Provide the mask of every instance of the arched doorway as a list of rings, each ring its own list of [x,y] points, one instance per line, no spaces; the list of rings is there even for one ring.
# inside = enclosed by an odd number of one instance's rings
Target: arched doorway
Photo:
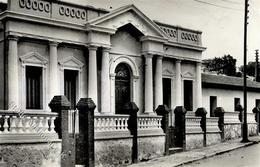
[[[131,76],[131,72],[128,65],[124,63],[119,63],[115,70],[116,75],[115,80],[115,102],[116,114],[129,114],[124,112],[123,107],[125,103],[130,102],[130,90],[131,92],[130,86]]]

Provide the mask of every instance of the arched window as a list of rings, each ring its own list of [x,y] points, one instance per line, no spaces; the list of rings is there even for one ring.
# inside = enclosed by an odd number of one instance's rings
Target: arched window
[[[129,114],[124,112],[123,107],[127,102],[130,102],[130,90],[131,72],[127,64],[123,63],[121,63],[116,67],[115,71],[116,75],[115,82],[115,92],[116,110],[116,114]]]

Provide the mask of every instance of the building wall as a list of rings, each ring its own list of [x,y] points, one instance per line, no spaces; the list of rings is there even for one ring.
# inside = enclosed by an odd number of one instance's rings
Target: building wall
[[[229,112],[233,112],[234,110],[234,98],[240,98],[240,103],[243,107],[243,91],[241,90],[231,90],[215,88],[203,88],[202,91],[202,95],[203,106],[208,112],[209,114],[210,108],[210,96],[217,96],[217,106],[219,107],[223,107],[225,111]],[[252,113],[252,110],[255,106],[255,101],[256,99],[260,99],[260,93],[256,92],[248,92],[247,97],[248,98],[247,101],[248,102],[247,107],[248,108],[247,111],[248,113]]]

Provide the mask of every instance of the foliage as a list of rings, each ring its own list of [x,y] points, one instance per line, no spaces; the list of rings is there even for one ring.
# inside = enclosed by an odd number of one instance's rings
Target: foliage
[[[230,76],[237,76],[236,69],[236,62],[237,60],[232,57],[232,56],[228,54],[229,55],[225,55],[222,57],[216,57],[213,59],[209,59],[204,61],[205,67],[208,71],[214,71],[218,73],[219,74],[224,74]]]
[[[248,62],[247,69],[247,75],[251,76],[255,76],[255,66],[256,62]],[[243,65],[239,67],[239,70],[242,72],[244,72],[244,66]]]

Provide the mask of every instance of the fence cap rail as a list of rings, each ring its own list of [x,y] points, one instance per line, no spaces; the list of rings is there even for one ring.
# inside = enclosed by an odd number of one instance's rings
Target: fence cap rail
[[[58,116],[58,113],[51,112],[47,111],[32,111],[24,110],[18,111],[4,110],[0,110],[0,115],[17,115],[22,116],[20,115],[33,116]]]

